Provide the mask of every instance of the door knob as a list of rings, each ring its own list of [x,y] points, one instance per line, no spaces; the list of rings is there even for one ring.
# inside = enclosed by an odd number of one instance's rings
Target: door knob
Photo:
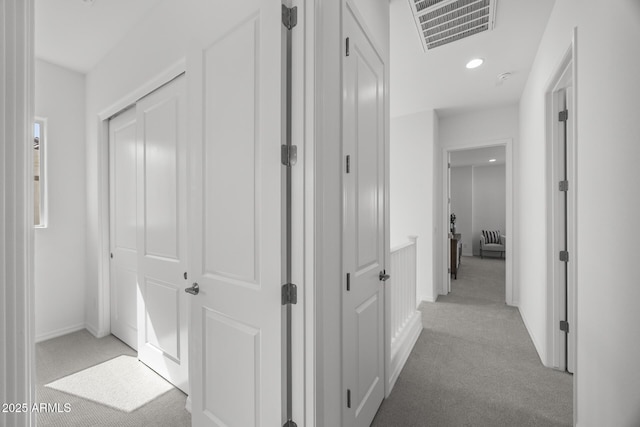
[[[199,292],[199,285],[196,283],[194,283],[191,287],[185,288],[185,292],[193,295],[197,295]]]
[[[379,280],[382,281],[387,281],[390,277],[390,275],[386,274],[386,270],[384,270],[379,273]]]

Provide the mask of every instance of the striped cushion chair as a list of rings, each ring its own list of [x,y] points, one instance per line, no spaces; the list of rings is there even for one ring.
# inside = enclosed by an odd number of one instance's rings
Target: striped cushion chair
[[[489,251],[496,252],[500,252],[502,258],[505,252],[506,236],[502,235],[499,230],[482,230],[480,238],[480,254],[482,259],[485,251]]]

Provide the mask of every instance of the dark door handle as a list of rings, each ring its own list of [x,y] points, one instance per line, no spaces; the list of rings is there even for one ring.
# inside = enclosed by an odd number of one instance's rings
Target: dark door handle
[[[379,280],[382,281],[387,281],[390,277],[390,275],[386,274],[386,270],[384,270],[379,273]]]
[[[185,288],[185,292],[193,295],[197,295],[199,292],[199,285],[196,283],[194,283],[191,287],[187,288]]]

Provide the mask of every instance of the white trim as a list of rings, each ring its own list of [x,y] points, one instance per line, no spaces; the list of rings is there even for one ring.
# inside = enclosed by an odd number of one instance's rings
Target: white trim
[[[559,330],[558,323],[564,312],[564,289],[558,284],[560,280],[564,283],[564,278],[558,278],[556,268],[558,264],[557,257],[558,247],[554,237],[555,223],[557,216],[555,198],[558,178],[556,172],[554,150],[557,144],[558,136],[557,116],[558,112],[558,93],[568,88],[572,88],[572,107],[569,112],[569,122],[571,126],[571,136],[567,141],[567,178],[569,182],[569,190],[567,194],[567,215],[568,219],[567,238],[567,249],[570,255],[570,260],[567,264],[569,293],[573,295],[573,299],[569,301],[568,318],[570,329],[568,339],[573,341],[572,345],[574,349],[573,371],[573,421],[577,424],[578,386],[578,329],[577,318],[578,270],[577,265],[579,261],[577,240],[578,240],[577,229],[578,215],[577,208],[578,188],[577,171],[578,130],[577,123],[577,27],[573,27],[570,43],[547,84],[545,92],[545,125],[546,141],[545,146],[546,174],[546,200],[548,205],[546,221],[547,256],[547,290],[546,327],[547,345],[546,358],[542,359],[545,366],[562,370],[566,368],[564,357],[566,351],[563,333]]]
[[[40,150],[40,176],[39,180],[40,184],[40,224],[33,226],[37,229],[43,229],[48,227],[48,172],[47,168],[48,146],[48,137],[47,133],[48,129],[48,122],[46,118],[36,116],[32,122],[40,124],[40,139],[41,137],[39,152]]]
[[[158,74],[142,85],[99,113],[97,117],[98,124],[97,128],[98,136],[97,156],[98,164],[98,216],[97,220],[99,233],[98,285],[97,299],[98,311],[98,324],[94,334],[98,338],[110,335],[110,281],[109,258],[110,251],[109,190],[109,119],[116,114],[134,105],[137,101],[186,72],[186,59],[182,58]]]
[[[85,329],[86,329],[85,323],[81,323],[75,325],[62,328],[48,332],[40,334],[35,337],[35,342],[38,343],[65,335]]]
[[[389,396],[401,372],[423,329],[422,320],[422,311],[416,310],[403,330],[400,336],[398,336],[391,349],[390,375],[388,377],[387,386],[385,392],[385,398]]]
[[[545,91],[546,155],[546,197],[548,205],[546,223],[547,255],[547,342],[548,347],[547,359],[542,361],[546,366],[562,370],[566,368],[564,361],[564,337],[557,326],[561,318],[564,318],[564,278],[562,272],[558,268],[561,264],[557,257],[561,245],[558,241],[558,222],[564,220],[557,208],[556,198],[561,195],[557,187],[559,179],[558,173],[557,154],[558,143],[561,131],[557,117],[560,110],[561,94],[569,87],[573,87],[573,75],[572,46],[569,46],[558,65],[549,82]],[[567,194],[568,198],[567,211],[569,222],[575,230],[575,219],[571,220],[570,207],[575,207],[575,192],[573,187],[575,183],[575,174],[571,172],[576,159],[571,159],[571,155],[574,151],[567,140],[567,167],[569,175],[570,190]],[[567,266],[570,280],[572,279],[573,255]],[[575,127],[575,111],[571,111],[570,121]],[[567,249],[572,246],[570,229]]]
[[[112,116],[129,107],[145,96],[184,73],[186,70],[186,58],[182,58],[150,79],[145,83],[133,91],[124,96],[110,106],[102,110],[98,115],[100,121],[108,120]]]
[[[435,303],[437,299],[437,296],[425,296],[421,301],[421,303],[425,302],[426,303]]]
[[[0,43],[0,152],[0,227],[3,231],[0,241],[0,310],[2,317],[0,332],[0,403],[23,403],[30,407],[35,400],[35,361],[34,270],[33,161],[34,79],[34,0],[5,0],[2,5],[3,11],[0,15],[0,25],[10,36]],[[35,425],[35,412],[29,411],[15,414],[0,412],[0,425],[24,426]]]
[[[511,306],[518,306],[518,292],[515,286],[513,260],[515,259],[513,249],[516,247],[514,243],[518,237],[515,232],[513,212],[514,208],[513,185],[514,181],[513,162],[513,139],[507,138],[494,140],[480,141],[460,146],[442,148],[442,189],[440,193],[444,226],[440,236],[442,253],[448,253],[449,249],[448,235],[449,231],[448,220],[448,206],[447,202],[449,185],[447,180],[449,157],[450,152],[487,147],[505,146],[505,174],[506,178],[505,199],[506,218],[505,233],[507,237],[506,241],[505,264],[505,303]],[[443,278],[447,278],[449,265],[446,256],[441,267]],[[446,295],[448,291],[447,280],[443,280],[438,294]],[[434,264],[438,261],[434,253]]]
[[[536,335],[533,334],[528,321],[521,310],[518,309],[518,312],[533,343],[540,360],[545,360],[546,356],[545,354],[541,353],[541,349],[545,349],[543,347],[538,344],[540,343],[535,340]]]
[[[316,424],[316,310],[315,303],[316,299],[315,272],[315,212],[314,208],[315,198],[315,119],[315,42],[316,12],[312,3],[294,0],[299,7],[304,6],[299,16],[302,20],[303,29],[302,46],[302,67],[302,89],[304,114],[302,118],[303,122],[303,139],[301,143],[303,147],[303,177],[303,202],[304,220],[302,233],[304,257],[303,262],[304,302],[303,315],[304,319],[303,348],[304,359],[302,375],[304,379],[304,420],[302,424],[312,427]],[[293,38],[297,42],[301,37]]]
[[[95,337],[97,338],[101,338],[98,333],[98,329],[93,325],[89,323],[85,323],[85,329]]]

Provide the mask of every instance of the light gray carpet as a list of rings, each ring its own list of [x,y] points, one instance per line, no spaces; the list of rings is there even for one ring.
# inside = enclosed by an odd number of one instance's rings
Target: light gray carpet
[[[45,412],[37,414],[37,426],[76,426],[80,427],[107,426],[137,427],[144,426],[164,426],[178,427],[191,425],[191,416],[185,409],[186,395],[179,390],[174,388],[136,410],[128,413],[44,386],[53,381],[123,355],[136,356],[136,352],[113,336],[97,339],[85,330],[36,344],[37,381],[36,398],[37,403],[58,403],[61,409],[66,402],[70,404],[70,413],[49,413]]]
[[[415,426],[504,426],[515,427],[538,426],[551,427],[572,425],[572,375],[543,367],[517,310],[505,304],[504,276],[505,268],[504,260],[473,257],[463,257],[457,280],[452,280],[452,293],[439,297],[436,303],[423,303],[420,308],[423,314],[423,330],[389,398],[384,401],[372,424],[376,427]]]
[[[173,388],[172,384],[142,363],[135,356],[121,355],[110,360],[64,377],[45,385],[45,387],[54,389],[129,413],[156,399]]]

